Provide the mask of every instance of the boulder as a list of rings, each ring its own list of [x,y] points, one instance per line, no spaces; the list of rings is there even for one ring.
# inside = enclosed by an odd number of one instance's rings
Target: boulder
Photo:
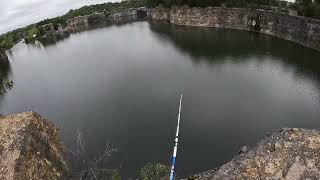
[[[32,112],[27,112],[25,113],[17,114],[0,117],[0,179],[6,180],[17,179],[70,179],[70,174],[67,162],[64,155],[64,148],[60,140],[58,128],[53,124],[47,120],[42,118],[39,114]]]
[[[286,128],[277,131],[261,140],[255,147],[250,150],[242,152],[232,160],[224,165],[216,171],[211,170],[198,175],[197,175],[195,179],[202,179],[206,180],[217,179],[286,179],[290,180],[299,179],[320,179],[320,132],[316,130],[301,129],[295,128]]]

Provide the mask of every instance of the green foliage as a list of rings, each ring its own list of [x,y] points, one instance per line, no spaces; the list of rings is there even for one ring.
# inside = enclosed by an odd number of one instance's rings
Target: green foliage
[[[141,179],[144,180],[165,180],[169,179],[170,169],[171,168],[167,166],[162,164],[154,164],[148,163],[140,170],[140,174],[139,174]]]
[[[41,27],[43,25],[52,23],[56,31],[59,25],[66,26],[67,19],[79,16],[88,15],[97,12],[116,11],[124,9],[141,7],[146,6],[149,0],[125,0],[121,2],[112,3],[108,2],[109,3],[97,4],[88,6],[84,6],[80,8],[75,10],[71,10],[64,15],[49,19],[46,19],[35,24],[32,24],[23,28],[18,29],[4,34],[0,36],[0,47],[7,49],[11,48],[14,44],[24,38],[28,42],[34,41],[33,35],[42,35],[45,33]],[[34,27],[38,27],[35,30]]]
[[[257,7],[261,5],[276,6],[284,8],[292,8],[298,11],[298,15],[314,18],[320,19],[320,0],[315,0],[313,3],[312,0],[297,0],[294,4],[287,7],[287,3],[281,0],[122,0],[124,1],[112,3],[110,2],[107,3],[84,6],[78,9],[71,10],[64,15],[49,19],[46,19],[35,24],[30,25],[7,33],[0,36],[0,47],[7,49],[11,48],[14,44],[24,38],[28,41],[33,41],[33,37],[32,39],[30,35],[35,33],[34,27],[37,27],[37,36],[45,34],[41,26],[43,25],[52,23],[55,29],[57,30],[59,25],[65,27],[67,23],[67,19],[79,16],[88,15],[97,12],[108,12],[117,11],[130,8],[135,8],[145,6],[150,7],[154,7],[160,5],[160,4],[169,7],[175,5],[179,6],[183,5],[187,5],[193,7],[219,6],[236,7]]]
[[[35,27],[34,27],[28,31],[26,37],[25,36],[25,41],[26,43],[33,42],[37,36],[38,33],[39,35],[38,29]]]
[[[40,37],[44,35],[45,33],[45,28],[44,30],[43,26],[38,26],[37,31],[37,37]]]
[[[312,2],[312,0],[297,0],[294,6],[294,7],[297,11],[299,16],[304,16],[312,18],[320,19],[320,0],[316,0],[315,2]]]
[[[149,7],[154,7],[158,6],[161,2],[161,0],[146,0],[146,6]]]
[[[64,16],[59,16],[54,18],[48,19],[46,19],[37,23],[36,25],[39,26],[41,26],[52,23],[54,27],[55,30],[57,30],[60,23],[63,26],[67,25],[66,24],[66,20],[67,22],[68,16],[66,15],[62,15]]]
[[[125,0],[121,2],[109,3],[111,2],[101,4],[97,4],[88,6],[84,6],[78,9],[74,10],[71,9],[65,16],[68,18],[72,18],[74,17],[88,15],[97,12],[116,11],[131,8],[135,8],[139,7],[146,6],[149,0]],[[152,1],[156,1],[158,0],[154,0]]]
[[[226,0],[225,5],[228,7],[235,7],[233,6],[240,7],[246,7],[248,3],[247,4],[246,0]]]
[[[304,5],[305,6],[312,4],[312,0],[296,0],[295,3]]]
[[[148,5],[151,5],[152,7],[162,4],[166,6],[178,5],[185,5],[201,7],[210,6],[220,6],[224,4],[225,5],[229,7],[245,7],[249,5],[250,4],[261,5],[278,6],[282,3],[281,2],[280,0],[148,0]]]
[[[121,176],[119,170],[113,170],[112,175],[111,179],[112,177],[112,180],[121,180]]]
[[[197,6],[195,7],[217,6],[238,7],[250,7],[252,8],[264,6],[271,6],[285,8],[292,8],[297,10],[298,14],[299,15],[308,17],[313,18],[320,19],[320,0],[315,0],[314,2],[311,0],[296,0],[296,2],[292,5],[287,6],[287,2],[280,0],[147,0],[147,3],[146,3],[148,7],[154,7],[159,5],[160,4],[165,5],[163,6],[169,7],[175,5],[179,6],[183,5],[187,5],[192,7]]]
[[[7,49],[11,48],[14,44],[13,37],[12,35],[8,35],[4,37],[0,45],[1,48]]]
[[[13,85],[13,81],[7,81],[0,79],[0,95],[2,95],[6,93],[11,89],[12,89]]]

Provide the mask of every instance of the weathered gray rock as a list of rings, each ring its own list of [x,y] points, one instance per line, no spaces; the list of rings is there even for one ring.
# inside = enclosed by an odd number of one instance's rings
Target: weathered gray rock
[[[41,116],[33,112],[24,113],[0,117],[0,179],[8,180],[15,179],[70,179],[69,169],[64,157],[64,149],[59,137],[59,132],[57,127],[45,119],[41,118]]]
[[[136,20],[140,18],[146,18],[148,14],[148,9],[145,7],[141,7],[139,8],[131,8],[113,12],[97,13],[92,14],[83,16],[79,16],[74,18],[71,18],[67,20],[67,29],[72,29],[79,26],[89,26],[89,24],[93,24],[99,22],[103,22],[107,21],[116,22],[122,21],[123,19],[127,19],[129,18],[133,20]]]
[[[158,7],[151,9],[149,15],[152,19],[167,20],[178,25],[197,26],[212,27],[236,29],[259,32],[275,36],[281,38],[318,50],[320,50],[320,20],[313,19],[282,13],[278,13],[271,11],[254,9],[234,8],[211,7],[203,8],[199,8],[195,7],[191,8],[186,6],[181,7],[174,7],[170,8]]]
[[[209,180],[214,179],[286,179],[290,180],[299,179],[320,179],[320,132],[315,130],[300,129],[294,128],[285,128],[287,129],[282,129],[266,137],[262,140],[252,149],[244,153],[242,153],[216,171],[213,170],[197,175],[197,179]]]

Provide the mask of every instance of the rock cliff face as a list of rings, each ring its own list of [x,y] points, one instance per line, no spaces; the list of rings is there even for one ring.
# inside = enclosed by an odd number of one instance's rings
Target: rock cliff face
[[[0,117],[0,179],[6,180],[17,179],[70,179],[68,166],[64,158],[64,151],[63,146],[59,138],[59,132],[56,126],[45,119],[42,118],[37,114],[33,112],[29,112],[25,113]]]
[[[0,63],[8,63],[9,62],[8,57],[6,54],[5,50],[4,50],[0,48]]]
[[[237,8],[206,7],[208,8],[192,8],[184,6],[185,7],[174,7],[170,8],[157,7],[150,10],[150,16],[152,19],[163,20],[167,20],[178,25],[199,26],[210,27],[227,28],[254,31],[276,36],[317,50],[320,50],[320,20],[311,19],[306,17],[294,16],[287,14],[276,13],[272,11]]]
[[[127,9],[110,13],[107,12],[103,13],[97,13],[89,15],[72,18],[67,20],[67,28],[71,29],[76,27],[79,26],[87,26],[90,24],[94,24],[100,22],[106,22],[106,21],[110,22],[114,22],[116,23],[125,19],[129,18],[133,20],[136,20],[140,18],[146,18],[148,10],[144,7],[140,7],[142,8],[135,8]]]
[[[290,180],[301,179],[320,179],[320,132],[315,130],[299,129],[294,128],[292,129],[282,129],[266,137],[261,141],[251,150],[247,150],[247,148],[243,148],[239,153],[239,155],[216,171],[213,170],[197,175],[197,179],[209,180],[214,179],[286,179]]]

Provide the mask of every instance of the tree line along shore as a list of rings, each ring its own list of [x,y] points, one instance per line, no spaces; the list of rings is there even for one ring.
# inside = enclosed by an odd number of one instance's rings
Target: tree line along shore
[[[204,7],[208,6],[221,7],[231,7],[252,8],[256,8],[271,9],[276,8],[284,10],[295,10],[299,16],[303,16],[312,18],[316,19],[320,19],[320,0],[297,0],[293,3],[285,1],[279,0],[195,0],[127,0],[123,0],[125,1],[112,3],[111,2],[99,4],[84,6],[78,9],[72,9],[64,15],[48,19],[43,20],[34,24],[29,25],[25,27],[16,29],[7,33],[0,35],[0,48],[5,50],[11,48],[15,44],[23,39],[24,39],[26,43],[34,41],[36,37],[42,36],[45,32],[44,25],[49,24],[53,24],[54,29],[56,30],[60,27],[65,27],[68,19],[76,17],[81,16],[92,14],[97,12],[102,13],[112,12],[130,8],[136,8],[144,6],[147,7],[155,7],[160,5],[168,7],[173,6],[178,6],[187,5],[193,7]]]

